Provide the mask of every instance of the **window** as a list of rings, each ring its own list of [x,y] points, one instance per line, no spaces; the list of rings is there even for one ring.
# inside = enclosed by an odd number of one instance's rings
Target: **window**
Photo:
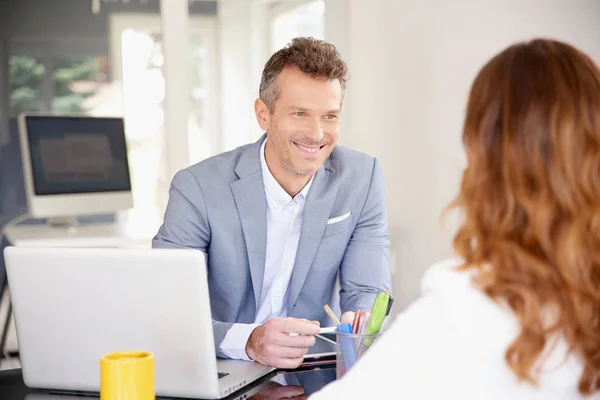
[[[324,18],[325,4],[323,0],[317,1],[281,2],[273,4],[271,23],[271,51],[274,52],[280,49],[289,43],[294,37],[305,36],[309,36],[318,39],[324,39]]]
[[[45,73],[45,67],[43,61],[39,56],[28,54],[12,54],[9,59],[9,83],[10,117],[17,117],[20,113],[28,111],[42,111],[43,107],[41,91]]]
[[[99,55],[90,50],[82,53],[79,49],[39,42],[22,44],[12,42],[9,63],[10,116],[15,119],[20,113],[30,111],[51,111],[61,113],[86,113],[100,105],[96,97],[109,82],[107,82],[110,65],[106,54]],[[121,113],[120,109],[117,114]]]
[[[164,157],[168,139],[164,131],[164,111],[163,106],[165,83],[162,68],[164,63],[160,16],[148,15],[116,14],[111,17],[111,41],[115,79],[122,84],[124,114],[126,123],[133,190],[134,209],[126,218],[129,230],[142,233],[156,230],[162,219],[168,196],[169,183],[165,175],[166,165]],[[188,119],[189,163],[195,163],[215,154],[218,149],[215,129],[216,113],[211,107],[215,107],[216,87],[216,42],[214,17],[189,17],[189,63],[180,69],[189,74],[190,113]],[[169,135],[178,134],[170,131]]]

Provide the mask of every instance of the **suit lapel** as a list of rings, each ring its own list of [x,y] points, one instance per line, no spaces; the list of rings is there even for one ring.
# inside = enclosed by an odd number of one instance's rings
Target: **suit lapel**
[[[266,203],[262,173],[260,163],[260,147],[265,137],[264,135],[258,142],[248,147],[238,161],[235,171],[240,179],[229,183],[235,201],[241,224],[245,241],[252,283],[255,299],[255,309],[258,310],[263,283],[266,253],[267,229]]]
[[[329,216],[335,201],[340,183],[339,164],[335,159],[329,158],[316,173],[305,204],[303,219],[295,263],[290,284],[290,290],[288,304],[290,308],[294,305],[300,293],[310,269],[325,230]]]

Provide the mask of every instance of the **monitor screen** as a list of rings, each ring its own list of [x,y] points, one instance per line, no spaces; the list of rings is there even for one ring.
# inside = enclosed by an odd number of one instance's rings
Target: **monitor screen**
[[[123,118],[48,116],[30,116],[26,117],[26,125],[30,156],[34,192],[36,196],[126,191],[130,191],[131,187]]]

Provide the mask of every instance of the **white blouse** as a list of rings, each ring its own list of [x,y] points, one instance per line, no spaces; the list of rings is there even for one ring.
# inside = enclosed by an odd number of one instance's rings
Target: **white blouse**
[[[583,368],[580,358],[572,354],[567,354],[567,343],[562,339],[558,340],[542,367],[542,371],[537,387],[525,382],[521,382],[505,362],[505,351],[519,332],[517,319],[509,309],[502,308],[474,286],[469,273],[456,271],[457,260],[437,263],[427,271],[422,282],[422,296],[403,312],[398,315],[387,331],[344,377],[330,384],[311,396],[309,400],[334,399],[411,399],[462,399],[509,400],[600,399],[600,394],[585,398],[579,394],[577,387]]]

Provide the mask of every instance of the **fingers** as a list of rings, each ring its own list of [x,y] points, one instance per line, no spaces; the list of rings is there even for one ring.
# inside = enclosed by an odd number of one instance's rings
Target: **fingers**
[[[304,319],[288,318],[282,318],[277,320],[277,326],[279,330],[285,333],[296,333],[302,335],[315,335],[319,334],[319,328],[320,324],[316,321],[309,321]]]
[[[315,336],[309,335],[300,335],[287,333],[284,331],[282,331],[278,328],[272,326],[265,330],[263,342],[269,345],[274,345],[294,347],[312,347],[315,343]]]
[[[266,349],[271,356],[277,358],[302,358],[308,351],[308,347],[292,347],[272,345]]]
[[[303,360],[302,356],[298,358],[274,358],[273,361],[273,366],[277,368],[286,369],[295,369],[299,367],[303,361]]]
[[[282,346],[295,347],[300,347],[305,348],[312,347],[316,342],[315,336],[309,335],[291,336],[285,333],[280,333],[272,338],[272,343],[277,344]]]
[[[309,321],[304,319],[286,318],[275,318],[266,322],[255,330],[250,336],[247,347],[247,353],[250,358],[263,364],[273,366],[279,368],[291,369],[296,368],[302,363],[304,355],[308,352],[308,348],[314,345],[316,340],[314,335],[319,334],[320,329],[318,321]]]

